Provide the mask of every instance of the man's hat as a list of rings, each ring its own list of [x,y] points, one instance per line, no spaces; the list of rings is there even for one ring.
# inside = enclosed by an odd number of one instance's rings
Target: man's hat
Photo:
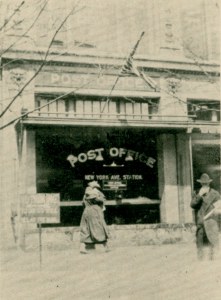
[[[213,180],[211,179],[210,179],[209,175],[207,173],[203,173],[200,178],[201,179],[197,179],[197,182],[204,183],[209,183]]]

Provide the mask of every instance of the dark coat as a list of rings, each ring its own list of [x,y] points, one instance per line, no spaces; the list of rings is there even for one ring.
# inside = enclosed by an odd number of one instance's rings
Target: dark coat
[[[80,226],[80,242],[83,243],[99,243],[106,242],[108,238],[108,229],[106,224],[104,218],[103,212],[100,206],[93,204],[94,205],[86,206],[82,215]]]
[[[214,208],[213,204],[220,199],[220,194],[216,191],[214,189],[210,189],[208,193],[205,195],[201,196],[198,194],[194,194],[194,195],[191,202],[191,206],[195,211],[196,223],[197,227],[199,227],[204,226],[207,237],[210,243],[214,246],[218,244],[219,240],[219,231],[218,220],[218,216],[211,215],[207,220],[204,220],[204,216],[205,216]]]
[[[105,220],[104,221],[103,205],[105,198],[102,192],[98,192],[96,188],[87,187],[83,199],[83,203],[85,207],[82,216],[80,224],[80,243],[102,243],[107,241],[108,237],[108,229]],[[93,195],[93,197],[90,196]]]

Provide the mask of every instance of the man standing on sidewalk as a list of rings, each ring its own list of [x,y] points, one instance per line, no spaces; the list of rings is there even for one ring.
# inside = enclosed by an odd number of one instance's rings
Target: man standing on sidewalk
[[[209,174],[204,173],[197,181],[201,183],[201,187],[198,193],[194,193],[191,203],[191,207],[195,210],[196,218],[196,227],[197,225],[196,234],[196,242],[198,259],[202,260],[204,256],[204,250],[205,246],[209,246],[209,259],[212,260],[214,259],[214,254],[218,253],[219,243],[219,234],[218,217],[215,213],[211,213],[214,209],[214,205],[220,198],[220,194],[215,190],[209,187],[212,180],[208,175]],[[209,218],[205,217],[209,215]]]

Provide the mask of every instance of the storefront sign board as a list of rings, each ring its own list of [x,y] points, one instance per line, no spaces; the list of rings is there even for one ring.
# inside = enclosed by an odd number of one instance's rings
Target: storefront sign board
[[[89,181],[93,180],[112,181],[121,181],[125,183],[127,179],[128,180],[143,180],[143,175],[141,174],[116,174],[112,175],[102,174],[86,174],[84,178],[85,180],[89,180]]]
[[[22,222],[35,223],[60,223],[60,194],[51,194],[40,193],[36,194],[24,194],[20,196],[20,212],[21,220]]]
[[[140,153],[136,151],[124,148],[111,147],[108,151],[110,157],[114,158],[118,157],[120,158],[124,158],[125,161],[129,160],[132,161],[138,161],[147,165],[148,167],[153,168],[154,164],[156,161],[153,157],[149,157],[143,153]],[[87,160],[91,160],[102,161],[104,160],[103,154],[105,149],[103,148],[99,148],[97,149],[92,149],[88,151],[85,154],[84,152],[80,153],[76,156],[77,155],[70,154],[67,158],[73,168],[77,162],[81,163],[85,163]]]
[[[99,89],[103,90],[106,89],[110,90],[112,87],[116,79],[116,76],[110,75],[103,75],[101,78],[94,74],[78,74],[70,72],[56,72],[50,71],[52,72],[41,72],[36,79],[36,85],[41,86],[49,86],[72,87],[70,88],[76,87],[87,86],[88,89]],[[123,77],[119,79],[119,80],[115,90],[119,90],[142,91],[148,91],[153,92],[153,89],[143,81],[143,79],[136,77]],[[159,78],[154,78],[154,81],[156,81],[158,86],[160,86]]]
[[[127,189],[127,181],[122,181],[106,180],[108,181],[103,181],[103,190],[112,190],[116,191],[125,190]]]

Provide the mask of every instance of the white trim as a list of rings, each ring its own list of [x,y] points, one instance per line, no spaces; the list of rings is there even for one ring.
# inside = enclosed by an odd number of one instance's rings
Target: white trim
[[[77,118],[57,118],[49,117],[51,118],[41,117],[30,117],[22,121],[23,124],[41,125],[72,126],[86,126],[113,127],[111,126],[123,127],[134,126],[132,127],[159,128],[165,128],[182,129],[186,129],[188,125],[186,122],[171,121],[147,120],[128,120],[127,118],[115,119],[107,119],[104,115],[104,117],[97,119],[90,119],[92,120],[81,118],[83,119]]]
[[[201,94],[197,96],[195,93],[192,97],[189,93],[188,96],[186,98],[187,103],[189,100],[189,102],[192,101],[199,101],[197,102],[204,101],[212,101],[210,102],[214,101],[221,102],[221,98],[219,96],[217,92],[217,98],[213,97],[212,98],[208,97],[207,98],[205,94],[201,95],[203,94]],[[187,104],[189,104],[188,102]]]
[[[192,139],[192,146],[197,144],[204,145],[220,145],[221,143],[221,141],[217,139],[203,140],[204,139],[200,140],[196,140]]]
[[[139,198],[123,199],[119,201],[115,200],[106,200],[105,206],[112,206],[124,204],[139,205],[145,204],[147,205],[160,204],[161,201],[159,200],[153,200],[148,198],[142,197]],[[82,206],[82,200],[78,200],[80,201],[60,201],[60,207],[78,206]]]
[[[110,92],[110,90],[106,89],[105,90],[91,89],[80,89],[75,92],[75,88],[61,87],[53,87],[47,86],[49,87],[44,87],[36,86],[35,89],[35,93],[53,94],[64,94],[73,91],[74,94],[83,95],[104,96],[108,96]],[[154,98],[160,98],[161,94],[158,92],[154,92],[136,91],[116,90],[112,91],[112,96],[117,97],[125,97],[123,96],[130,97],[145,97],[153,99]]]

